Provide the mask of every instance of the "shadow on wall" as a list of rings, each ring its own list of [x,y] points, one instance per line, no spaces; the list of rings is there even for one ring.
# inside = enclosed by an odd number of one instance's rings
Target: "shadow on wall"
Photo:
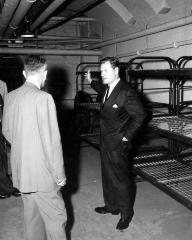
[[[19,57],[10,55],[0,55],[0,79],[6,82],[8,90],[9,91],[11,91],[19,87],[23,84],[24,80],[23,73],[22,75],[23,67],[23,63],[21,59]]]
[[[72,194],[78,190],[79,184],[79,165],[80,167],[79,156],[80,142],[75,124],[74,111],[66,105],[64,101],[69,89],[69,80],[67,72],[63,69],[56,67],[52,67],[48,72],[47,79],[45,87],[45,91],[49,92],[53,97],[55,101],[57,112],[58,122],[61,135],[62,144],[63,148],[64,162],[67,179],[67,185],[62,188],[61,191],[64,199],[67,212],[68,220],[66,227],[67,239],[70,240],[70,236],[71,230],[75,220],[74,215],[71,199]]]
[[[45,87],[46,91],[50,93],[53,97],[56,102],[62,101],[63,97],[64,99],[67,93],[68,93],[69,83],[68,74],[66,70],[55,66],[56,67],[50,67],[48,71],[46,83],[45,81]]]

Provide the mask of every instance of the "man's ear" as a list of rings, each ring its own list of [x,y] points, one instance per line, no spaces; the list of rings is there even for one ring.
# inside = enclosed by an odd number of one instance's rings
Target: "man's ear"
[[[24,69],[22,72],[24,77],[26,78],[26,73]]]
[[[115,74],[118,75],[119,73],[119,68],[117,67],[115,67]]]

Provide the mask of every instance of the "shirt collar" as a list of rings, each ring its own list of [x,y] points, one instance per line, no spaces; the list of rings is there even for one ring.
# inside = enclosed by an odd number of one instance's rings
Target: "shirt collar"
[[[120,80],[120,78],[119,78],[113,82],[109,85],[109,92],[111,92],[113,90]]]
[[[36,85],[35,86],[40,89],[39,85],[35,82],[34,81],[26,80],[26,83],[28,83],[32,85]]]

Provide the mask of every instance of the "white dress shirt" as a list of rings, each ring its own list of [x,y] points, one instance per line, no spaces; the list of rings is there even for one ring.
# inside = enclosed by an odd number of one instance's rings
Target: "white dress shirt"
[[[107,86],[109,86],[109,90],[108,97],[109,97],[111,93],[120,80],[120,78],[118,78],[118,79],[114,81],[109,85]]]

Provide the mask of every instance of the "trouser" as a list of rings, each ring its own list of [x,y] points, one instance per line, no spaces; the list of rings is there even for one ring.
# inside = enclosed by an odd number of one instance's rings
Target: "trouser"
[[[10,193],[14,192],[15,188],[14,190],[13,184],[11,180],[6,174],[5,172],[1,172],[0,170],[0,193],[7,194],[12,194]]]
[[[3,194],[11,194],[15,189],[13,188],[13,184],[11,180],[8,175],[8,165],[7,160],[8,162],[6,149],[5,144],[5,142],[1,132],[0,133],[0,193]]]
[[[8,174],[7,165],[7,157],[2,144],[1,140],[0,138],[0,193],[3,194],[10,194],[15,190],[13,186],[12,180],[10,178]],[[0,137],[1,138],[1,135]]]
[[[48,192],[38,192],[26,194],[22,194],[22,196],[24,207],[24,214],[25,240],[66,240],[65,229],[65,223],[67,218],[66,211],[64,206],[64,202],[60,193],[60,191],[56,191]]]
[[[133,207],[135,198],[136,188],[132,172],[132,165],[129,158],[129,149],[126,148],[126,146],[120,146],[120,149],[108,150],[102,143],[101,154],[101,165],[102,175],[103,195],[105,204],[110,210],[114,210],[118,209],[122,212],[129,214],[133,214]]]

